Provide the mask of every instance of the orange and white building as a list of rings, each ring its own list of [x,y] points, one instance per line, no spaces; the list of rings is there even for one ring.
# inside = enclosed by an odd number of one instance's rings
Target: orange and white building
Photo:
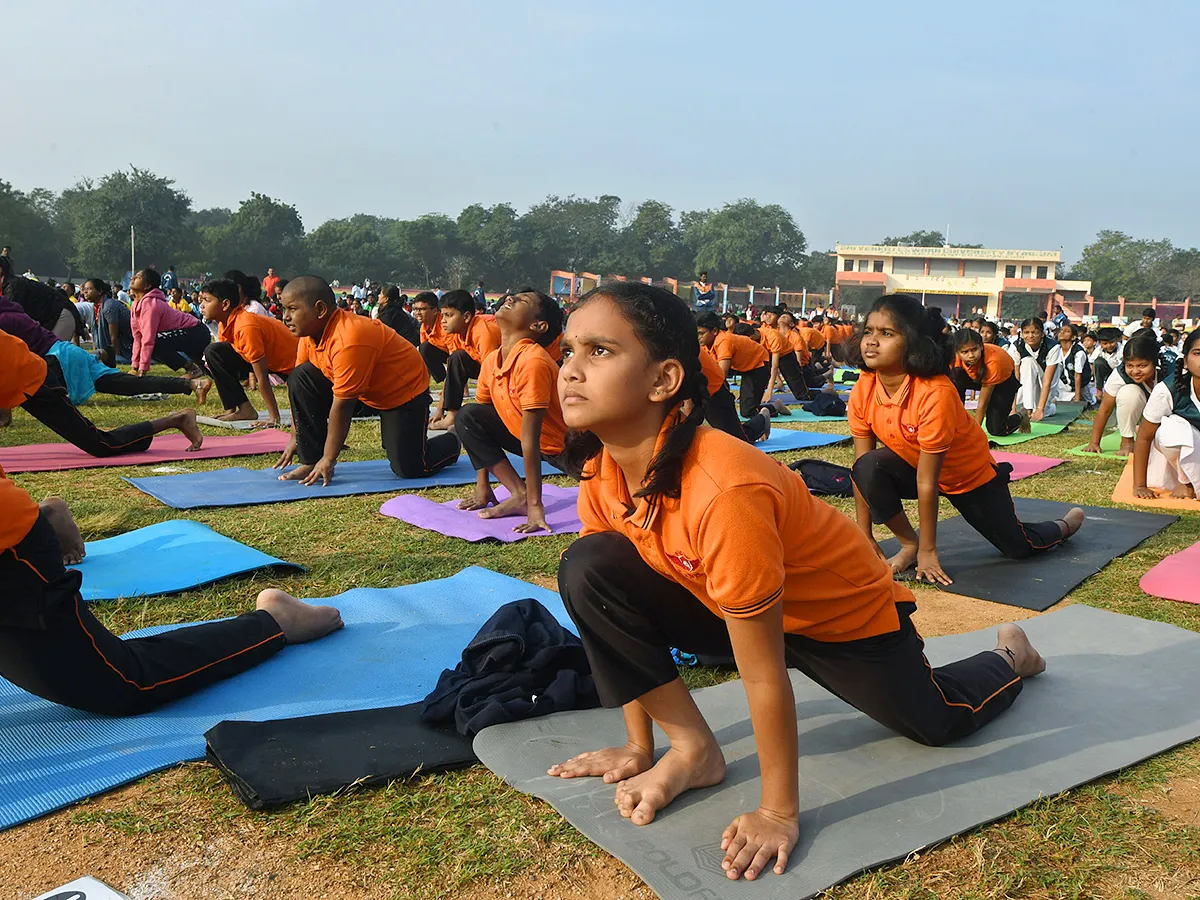
[[[1046,313],[1058,302],[1079,317],[1089,312],[1091,282],[1058,280],[1054,275],[1061,258],[1060,251],[969,248],[837,244],[836,249],[837,266],[836,285],[839,295],[846,288],[873,288],[882,293],[902,292],[925,298],[927,304],[940,306],[946,315],[960,317],[983,312],[993,319],[1011,319]]]

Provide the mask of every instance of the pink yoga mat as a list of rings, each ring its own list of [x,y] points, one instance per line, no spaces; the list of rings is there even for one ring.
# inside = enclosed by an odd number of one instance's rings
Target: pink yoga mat
[[[1182,551],[1168,556],[1142,576],[1140,583],[1141,590],[1147,594],[1171,600],[1196,604],[1200,604],[1200,581],[1196,578],[1200,570],[1200,542]]]
[[[13,447],[0,449],[0,465],[6,473],[36,472],[86,468],[156,464],[201,459],[209,459],[282,452],[288,444],[288,433],[268,428],[261,432],[247,435],[217,436],[205,435],[202,447],[194,452],[186,451],[189,441],[181,434],[173,433],[154,437],[150,450],[102,458],[93,457],[68,443],[53,443]]]
[[[997,463],[1007,462],[1014,468],[1009,480],[1014,481],[1035,475],[1048,470],[1063,463],[1064,459],[1042,457],[1035,455],[1001,452],[993,452],[993,457]]]
[[[519,541],[528,537],[547,536],[545,531],[528,534],[514,532],[512,528],[525,522],[525,516],[515,516],[496,519],[480,519],[477,511],[458,510],[459,499],[438,503],[417,495],[405,494],[387,501],[380,509],[381,513],[427,530],[473,542],[488,539],[509,543]],[[562,488],[544,483],[542,490],[547,522],[554,534],[577,533],[582,527],[576,511],[578,488]],[[495,487],[497,499],[502,501],[510,495],[503,487]]]

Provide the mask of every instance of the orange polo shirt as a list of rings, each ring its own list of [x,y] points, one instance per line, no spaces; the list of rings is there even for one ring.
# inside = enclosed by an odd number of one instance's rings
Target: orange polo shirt
[[[47,365],[43,358],[31,352],[23,340],[0,330],[0,408],[11,409],[20,406],[43,385],[47,373]],[[0,467],[0,552],[4,552],[20,543],[30,532],[40,513],[38,505],[27,493],[8,479]]]
[[[790,342],[774,327],[762,326],[759,332],[761,345],[767,350],[769,363],[769,356],[778,353],[781,357],[788,355],[793,352]]]
[[[385,410],[401,406],[429,389],[429,373],[417,349],[381,321],[362,316],[340,309],[334,309],[318,342],[307,336],[299,340],[296,365],[311,361],[333,384],[333,394],[336,399],[358,399],[374,409]]]
[[[707,347],[701,346],[699,356],[702,371],[706,378],[708,393],[710,397],[718,391],[727,382],[715,357]]]
[[[562,355],[561,350],[561,344],[562,334],[560,333],[545,349],[547,353],[556,364],[561,364]]]
[[[559,368],[543,348],[531,339],[522,339],[501,363],[501,349],[494,350],[484,358],[478,380],[476,402],[493,406],[510,433],[519,440],[522,433],[523,412],[527,410],[546,410],[541,429],[540,448],[544,455],[556,456],[562,453],[567,429],[563,418],[557,386]]]
[[[469,356],[481,364],[484,357],[499,348],[501,341],[499,327],[493,316],[486,317],[480,313],[471,319],[465,335],[448,335],[451,342],[450,352],[460,349],[465,349]]]
[[[986,435],[966,410],[949,378],[941,375],[930,378],[907,377],[892,397],[888,397],[874,372],[862,372],[851,392],[847,414],[852,435],[859,437],[874,436],[913,467],[917,467],[921,452],[945,453],[939,480],[939,490],[945,494],[962,494],[988,483],[996,474]]]
[[[250,365],[265,359],[268,371],[287,375],[295,368],[298,349],[299,339],[280,321],[275,318],[254,314],[242,307],[233,311],[228,319],[219,327],[218,340],[230,344],[236,353]]]
[[[730,368],[731,372],[743,373],[756,370],[769,361],[769,355],[766,349],[758,342],[751,338],[726,331],[717,332],[711,351],[718,361],[727,359],[731,361]]]
[[[797,329],[801,334],[811,351],[815,351],[824,347],[826,342],[825,338],[819,329],[801,325]]]
[[[446,352],[451,352],[454,337],[445,333],[439,313],[436,319],[433,329],[429,329],[423,323],[420,327],[420,343],[429,343],[433,346]]]
[[[889,568],[875,553],[852,520],[809,493],[802,478],[761,450],[715,429],[701,425],[683,461],[680,497],[632,500],[622,471],[605,450],[587,466],[594,477],[582,480],[577,504],[584,535],[601,532],[621,533],[633,543],[642,559],[657,573],[689,590],[706,607],[721,619],[751,617],[782,601],[785,632],[830,642],[848,641],[894,632],[899,626],[895,603],[913,600],[908,589],[894,581]]]
[[[787,338],[801,365],[807,365],[811,359],[811,353],[803,335],[798,328],[794,327],[787,332]]]
[[[980,383],[979,371],[980,367],[978,363],[973,367],[968,367],[956,356],[954,367],[964,370],[973,383],[979,383],[983,385],[996,385],[1006,382],[1014,375],[1015,366],[1010,355],[1003,349],[998,346],[990,344],[983,344],[983,379]]]

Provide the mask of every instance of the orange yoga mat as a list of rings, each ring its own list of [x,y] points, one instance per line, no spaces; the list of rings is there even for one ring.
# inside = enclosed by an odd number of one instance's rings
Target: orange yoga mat
[[[1188,512],[1200,513],[1200,500],[1184,500],[1174,499],[1169,496],[1170,492],[1165,490],[1157,490],[1158,498],[1151,500],[1136,498],[1133,494],[1133,462],[1130,458],[1112,494],[1112,501],[1160,509],[1167,509]]]

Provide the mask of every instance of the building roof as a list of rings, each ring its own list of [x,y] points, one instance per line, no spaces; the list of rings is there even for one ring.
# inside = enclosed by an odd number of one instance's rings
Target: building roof
[[[879,245],[845,245],[838,243],[835,251],[840,256],[939,258],[994,260],[1017,260],[1042,261],[1056,263],[1061,260],[1061,251],[954,247],[950,246],[926,247]]]

